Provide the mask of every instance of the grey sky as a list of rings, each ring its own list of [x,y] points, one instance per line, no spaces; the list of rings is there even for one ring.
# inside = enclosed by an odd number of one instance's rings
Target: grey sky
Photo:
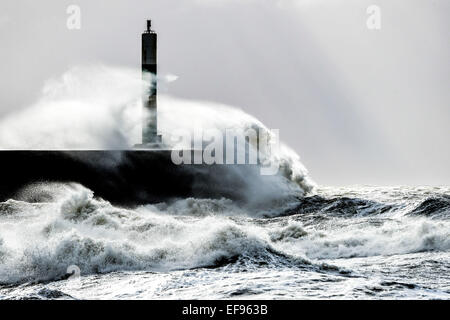
[[[448,144],[450,112],[450,19],[450,2],[446,0],[345,0],[242,0],[155,0],[151,1],[63,0],[44,1],[2,0],[0,6],[0,115],[30,105],[38,97],[45,80],[61,74],[71,66],[98,63],[140,68],[140,36],[147,18],[152,18],[159,37],[159,71],[180,76],[166,91],[171,95],[183,98],[214,101],[239,107],[258,118],[270,128],[280,128],[281,139],[297,151],[314,179],[320,184],[450,184],[450,148]],[[78,4],[82,11],[82,30],[70,32],[66,27],[66,9],[69,4]],[[383,27],[378,31],[368,30],[366,8],[373,3],[381,7]]]

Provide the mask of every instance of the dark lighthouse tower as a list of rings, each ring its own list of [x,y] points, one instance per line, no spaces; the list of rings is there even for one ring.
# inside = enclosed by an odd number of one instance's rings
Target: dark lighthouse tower
[[[150,84],[150,87],[149,91],[144,93],[143,100],[143,107],[142,140],[143,146],[157,145],[161,144],[161,137],[157,133],[157,34],[151,28],[151,20],[147,20],[147,30],[142,35],[142,66],[143,80]]]

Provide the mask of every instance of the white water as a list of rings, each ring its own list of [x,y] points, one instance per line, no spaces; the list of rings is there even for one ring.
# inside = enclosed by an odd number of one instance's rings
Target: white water
[[[148,89],[142,80],[140,72],[122,68],[102,66],[86,66],[71,68],[59,78],[48,81],[44,87],[41,98],[33,105],[0,120],[0,149],[51,150],[98,149],[102,150],[117,149],[128,149],[140,142],[141,132],[142,107],[141,96]],[[282,143],[278,152],[269,156],[280,165],[278,174],[271,177],[261,177],[260,171],[245,167],[241,168],[229,167],[228,170],[233,170],[233,176],[241,176],[246,185],[242,193],[246,198],[248,207],[271,207],[287,206],[298,197],[312,191],[315,185],[296,153]],[[244,130],[250,128],[258,128],[262,132],[270,134],[268,130],[261,122],[237,108],[217,103],[200,101],[190,101],[167,96],[160,96],[158,103],[159,129],[165,142],[170,143],[170,135],[177,130],[187,131],[217,129],[224,133],[226,129],[240,128]],[[217,177],[218,183],[233,186],[233,181],[227,181],[222,177]],[[172,77],[161,77],[160,82],[173,81]],[[122,160],[118,158],[117,164]]]
[[[334,290],[344,282],[350,287],[381,286],[381,292],[390,296],[406,294],[418,297],[429,291],[425,296],[445,297],[450,284],[446,276],[428,282],[425,277],[434,270],[410,271],[420,266],[424,268],[433,260],[439,273],[449,267],[450,227],[449,220],[407,216],[407,211],[398,216],[395,211],[372,215],[358,214],[346,218],[336,217],[320,218],[320,211],[311,216],[295,214],[280,218],[258,218],[258,213],[247,211],[229,200],[185,199],[170,203],[142,206],[132,210],[117,208],[104,201],[94,198],[92,192],[79,185],[55,185],[46,187],[47,192],[54,190],[52,202],[34,204],[9,200],[1,205],[0,228],[0,282],[6,284],[59,279],[65,276],[68,266],[75,265],[79,267],[84,280],[89,282],[90,275],[103,274],[104,280],[114,278],[114,284],[135,274],[135,279],[152,277],[153,281],[178,278],[176,286],[183,282],[177,275],[193,270],[199,278],[188,283],[194,291],[214,269],[225,277],[244,276],[239,270],[245,269],[257,277],[269,278],[269,270],[280,277],[296,279],[301,273],[305,277],[302,285],[306,291],[294,293],[291,282],[284,283],[286,296],[299,297],[313,289],[316,277],[325,277]],[[79,289],[69,289],[71,282],[63,281],[69,288],[59,282],[50,285],[76,296]],[[93,291],[84,289],[82,296],[103,297],[101,291],[91,286]],[[250,292],[259,286],[249,277],[245,282]],[[449,190],[429,188],[432,195],[445,194]],[[382,274],[402,261],[403,269]],[[18,286],[16,294],[36,294]],[[268,290],[281,290],[279,286],[272,286],[261,279]],[[400,198],[395,203],[399,209],[405,200]],[[407,283],[399,290],[393,282]],[[374,266],[372,272],[366,269],[370,260]],[[320,194],[329,194],[329,189],[318,189]],[[314,293],[324,297],[328,296],[320,289]],[[388,196],[378,200],[394,203]],[[424,200],[416,197],[416,207]],[[414,198],[413,193],[405,191],[405,195]],[[371,195],[370,190],[358,196]],[[359,292],[350,291],[348,298]],[[115,272],[120,272],[123,276],[116,278]],[[42,289],[46,285],[38,284],[36,288]],[[230,282],[221,285],[234,287]],[[218,297],[223,297],[211,287]],[[139,291],[132,297],[139,298]],[[104,287],[101,280],[98,288]],[[180,295],[187,289],[180,289]]]
[[[257,298],[397,297],[448,298],[450,294],[449,249],[448,188],[413,187],[381,188],[319,188],[316,193],[321,196],[316,207],[303,203],[302,198],[314,187],[297,154],[285,146],[277,156],[282,160],[280,174],[263,180],[257,175],[241,172],[248,184],[243,191],[247,201],[239,205],[227,199],[182,199],[172,202],[126,209],[115,207],[95,196],[92,191],[76,184],[45,184],[29,187],[23,194],[39,194],[40,203],[10,200],[0,204],[0,283],[13,287],[0,287],[0,298],[34,297],[45,298],[59,297],[98,298],[226,298],[239,296]],[[41,98],[35,105],[0,120],[0,147],[10,149],[127,149],[140,139],[140,96],[143,84],[134,71],[105,67],[85,67],[71,69],[62,78],[48,82]],[[200,125],[222,129],[232,127],[247,128],[255,125],[264,128],[260,122],[238,109],[213,103],[186,101],[170,97],[162,97],[159,104],[162,134],[176,127],[193,128]],[[54,281],[65,277],[71,264],[80,268],[82,277],[77,285],[70,281]],[[413,215],[416,209],[431,199],[440,200],[420,215]]]

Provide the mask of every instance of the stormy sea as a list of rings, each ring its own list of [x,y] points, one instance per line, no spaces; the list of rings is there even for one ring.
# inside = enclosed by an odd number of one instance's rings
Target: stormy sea
[[[372,186],[329,187],[315,184],[295,153],[283,145],[273,157],[279,162],[279,172],[272,176],[261,176],[250,169],[230,169],[230,174],[219,175],[209,187],[213,190],[232,190],[240,195],[238,200],[220,196],[208,198],[195,197],[169,198],[146,204],[120,206],[98,196],[96,191],[78,183],[43,182],[24,186],[18,196],[0,203],[0,299],[450,299],[450,187]],[[0,147],[4,149],[119,149],[132,146],[140,129],[140,72],[95,67],[74,69],[47,84],[39,101],[27,109],[0,120]],[[159,115],[163,137],[175,128],[206,126],[222,129],[233,127],[266,129],[259,121],[239,110],[217,104],[182,100],[163,95],[160,99]]]
[[[283,209],[253,210],[239,206],[227,199],[181,199],[168,203],[140,206],[132,209],[120,208],[95,197],[94,193],[80,185],[57,184],[38,186],[46,195],[46,202],[29,202],[10,200],[0,204],[0,299],[279,299],[385,299],[450,299],[450,187],[384,187],[358,186],[345,188],[319,187],[312,194],[278,205]]]

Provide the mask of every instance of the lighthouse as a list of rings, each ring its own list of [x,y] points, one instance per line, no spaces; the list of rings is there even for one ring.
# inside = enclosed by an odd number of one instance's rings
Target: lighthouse
[[[142,36],[142,76],[149,89],[144,92],[143,97],[143,103],[142,144],[143,147],[147,146],[152,147],[162,144],[161,137],[157,132],[157,53],[157,34],[151,27],[151,20],[147,20],[147,27]]]

